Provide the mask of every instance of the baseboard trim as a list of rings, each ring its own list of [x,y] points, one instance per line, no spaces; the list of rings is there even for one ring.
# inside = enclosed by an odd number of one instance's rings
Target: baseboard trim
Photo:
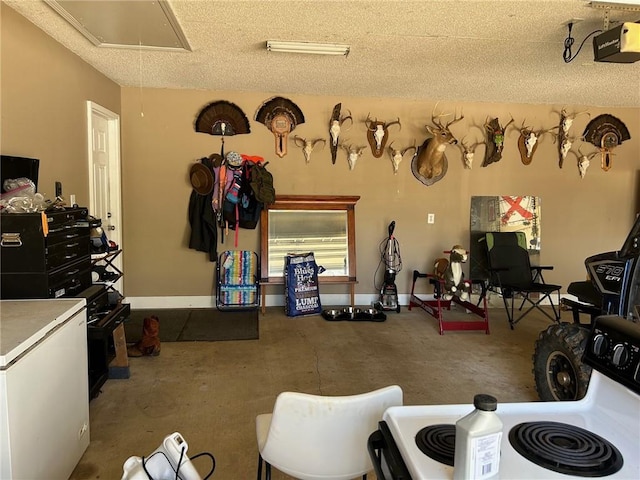
[[[211,296],[155,296],[153,297],[126,297],[124,301],[130,304],[132,309],[161,309],[184,308],[212,308],[216,306],[215,297]],[[321,304],[329,306],[347,306],[351,303],[349,294],[321,294]],[[379,301],[379,294],[357,294],[355,297],[357,306],[369,306]],[[278,306],[284,307],[284,295],[271,294],[266,296],[266,307]],[[504,308],[501,297],[497,294],[489,292],[488,297],[488,308]],[[405,306],[409,305],[410,294],[398,294],[399,305]],[[420,298],[424,300],[433,299],[433,294],[420,294]],[[561,298],[576,298],[568,294],[561,294]],[[477,294],[472,294],[472,302],[477,302]],[[549,301],[541,303],[549,306]]]
[[[211,308],[216,306],[215,296],[198,296],[146,297],[131,297],[127,296],[124,301],[130,304],[132,309],[161,309],[184,308]],[[347,306],[351,303],[349,294],[321,294],[321,302],[323,305],[340,306]],[[361,294],[355,296],[356,305],[372,305],[379,300],[379,295],[373,294]],[[274,295],[266,295],[265,302],[267,307],[276,306],[284,306],[284,295],[272,294]],[[399,303],[407,306],[410,296],[408,295],[399,295]]]

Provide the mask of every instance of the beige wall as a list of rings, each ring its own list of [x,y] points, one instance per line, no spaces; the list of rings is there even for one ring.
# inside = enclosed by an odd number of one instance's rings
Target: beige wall
[[[301,152],[291,143],[286,158],[275,157],[272,133],[252,118],[262,102],[274,95],[286,96],[301,106],[307,120],[293,132],[306,138],[327,137],[327,125],[333,106],[340,101],[356,118],[355,126],[342,137],[353,144],[366,145],[364,119],[368,112],[384,121],[401,117],[402,131],[391,130],[391,139],[403,146],[426,139],[425,127],[436,99],[403,100],[391,99],[300,96],[279,92],[256,93],[120,88],[2,4],[2,153],[41,158],[40,191],[52,195],[55,180],[63,181],[65,194],[76,193],[79,203],[88,203],[88,176],[86,163],[85,100],[91,100],[121,115],[123,191],[125,293],[128,297],[205,296],[213,293],[215,264],[208,261],[207,254],[186,248],[190,230],[187,217],[188,200],[191,190],[187,174],[191,162],[220,150],[220,138],[194,132],[193,123],[198,112],[213,100],[229,100],[240,106],[250,119],[252,134],[227,138],[225,149],[266,157],[275,179],[276,193],[361,195],[356,209],[359,294],[374,294],[374,274],[379,262],[379,244],[386,236],[388,222],[394,219],[404,267],[396,279],[400,293],[408,293],[412,269],[430,270],[433,259],[457,242],[468,246],[470,197],[474,195],[536,195],[542,197],[542,263],[556,266],[546,279],[564,285],[584,277],[583,259],[590,254],[619,248],[631,225],[638,206],[640,161],[640,109],[588,108],[592,118],[601,113],[611,113],[625,122],[633,137],[617,149],[612,170],[602,171],[595,159],[585,179],[579,177],[573,156],[559,170],[556,149],[549,136],[543,139],[531,166],[522,166],[516,149],[517,131],[510,130],[502,162],[481,169],[482,149],[478,150],[474,169],[464,170],[459,150],[448,147],[449,171],[444,179],[428,188],[413,177],[408,158],[400,165],[400,171],[394,176],[388,156],[376,160],[368,149],[351,172],[342,151],[335,166],[331,164],[329,148],[314,152],[310,165],[304,162]],[[511,113],[519,126],[524,119],[535,127],[557,125],[561,105],[547,106],[502,104],[455,104],[442,99],[441,109],[464,108],[465,120],[451,128],[460,137],[473,125],[482,125],[487,115],[508,119]],[[258,230],[241,230],[238,248],[259,250]],[[589,118],[580,116],[572,131],[581,133]],[[436,213],[435,225],[426,224],[427,213]],[[234,248],[232,238],[227,238],[220,249]],[[479,138],[480,130],[474,128],[468,136]],[[324,291],[344,292],[338,287]],[[578,111],[585,107],[572,105]]]
[[[54,40],[3,3],[0,7],[1,23],[1,141],[0,146],[2,154],[28,157],[40,159],[39,180],[39,190],[49,198],[55,198],[55,181],[62,181],[64,195],[75,194],[79,205],[87,205],[89,200],[86,129],[86,101],[91,100],[116,113],[120,113],[120,87]]]
[[[530,167],[521,163],[517,148],[518,131],[509,129],[502,161],[481,169],[483,149],[479,147],[474,169],[465,171],[459,149],[448,147],[449,169],[444,179],[428,188],[414,178],[407,158],[395,176],[388,156],[376,160],[368,149],[350,172],[344,151],[340,152],[336,166],[331,163],[329,148],[314,152],[310,164],[305,163],[301,151],[290,142],[288,155],[281,159],[274,154],[274,138],[267,128],[253,119],[260,104],[275,94],[271,92],[253,93],[122,88],[123,154],[127,296],[186,295],[208,295],[213,291],[215,264],[208,262],[206,254],[187,249],[189,231],[187,211],[191,189],[187,173],[191,162],[220,150],[221,138],[194,132],[193,122],[201,109],[214,100],[229,100],[242,108],[251,121],[251,134],[226,138],[225,150],[263,156],[268,160],[278,194],[333,194],[362,196],[356,207],[356,222],[359,293],[374,293],[374,274],[379,262],[379,244],[386,236],[388,222],[394,219],[404,267],[397,280],[400,293],[408,293],[412,270],[430,271],[433,260],[456,243],[468,246],[470,198],[474,195],[536,195],[542,197],[542,263],[556,266],[545,278],[565,286],[571,281],[585,278],[583,259],[591,254],[620,248],[634,218],[640,161],[640,112],[636,109],[588,108],[592,118],[601,113],[612,113],[625,122],[633,138],[617,149],[612,170],[604,172],[595,158],[584,180],[579,177],[575,157],[571,156],[559,170],[556,147],[549,135],[543,138]],[[403,146],[428,138],[423,125],[429,121],[434,101],[285,95],[295,102],[305,114],[306,122],[295,129],[294,133],[307,138],[327,137],[328,122],[333,106],[340,101],[357,119],[352,129],[342,135],[344,140],[359,145],[366,145],[366,128],[362,122],[368,113],[388,122],[400,116],[403,130],[391,129],[391,139]],[[508,121],[511,113],[519,127],[524,119],[535,128],[557,126],[559,106],[496,104],[456,104],[441,101],[439,109],[463,108],[465,119],[451,128],[457,136],[462,136],[474,125],[481,125],[488,114]],[[258,250],[258,230],[240,230],[239,248]],[[572,132],[582,132],[589,118],[585,115],[577,117]],[[471,129],[467,138],[480,138],[480,129]],[[427,225],[427,213],[435,213],[436,223]],[[220,249],[235,248],[231,236]],[[583,111],[583,105],[570,107]]]

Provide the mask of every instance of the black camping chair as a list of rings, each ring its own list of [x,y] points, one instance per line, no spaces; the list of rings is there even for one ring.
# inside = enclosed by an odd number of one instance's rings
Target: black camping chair
[[[486,248],[489,273],[488,290],[499,291],[502,296],[511,329],[525,316],[534,309],[538,309],[553,321],[560,322],[560,292],[561,286],[545,283],[542,273],[543,270],[553,270],[552,266],[531,266],[524,232],[487,232],[484,237]],[[521,312],[517,318],[514,315],[514,303],[518,295],[522,297],[522,301],[518,310]],[[547,311],[541,308],[541,303],[548,298],[553,312],[553,316]],[[552,295],[556,291],[558,298],[557,309],[553,302]],[[522,312],[525,303],[530,304],[526,310]],[[538,298],[532,298],[532,294],[539,294]]]

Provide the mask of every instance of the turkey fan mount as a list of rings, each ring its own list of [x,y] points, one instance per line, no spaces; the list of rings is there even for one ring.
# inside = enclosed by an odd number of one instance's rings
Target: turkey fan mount
[[[601,166],[604,171],[608,171],[612,166],[612,150],[626,140],[631,139],[630,134],[625,124],[620,120],[614,116],[609,114],[602,114],[590,121],[586,127],[583,134],[584,140],[591,143],[600,149],[601,155]]]
[[[289,99],[282,97],[273,97],[262,104],[256,113],[255,120],[263,124],[274,134],[276,144],[275,149],[277,155],[281,158],[285,156],[287,152],[287,144],[288,134],[295,129],[296,126],[305,122],[304,116],[300,108]]]
[[[230,136],[250,133],[250,127],[248,118],[242,110],[235,104],[224,100],[211,103],[202,109],[198,115],[194,126],[196,132],[205,133],[216,136]]]

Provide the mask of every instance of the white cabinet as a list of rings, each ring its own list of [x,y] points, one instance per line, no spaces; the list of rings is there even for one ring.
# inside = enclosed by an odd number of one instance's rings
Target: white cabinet
[[[89,444],[89,425],[86,309],[84,299],[59,299],[55,300],[21,300],[0,302],[1,319],[0,326],[0,479],[68,479]]]

